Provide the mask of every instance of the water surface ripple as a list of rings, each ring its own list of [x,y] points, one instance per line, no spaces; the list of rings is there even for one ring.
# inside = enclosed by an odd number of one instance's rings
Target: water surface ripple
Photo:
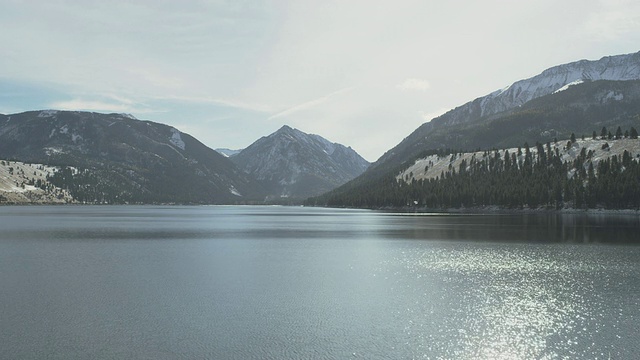
[[[151,359],[390,359],[635,359],[640,349],[640,247],[619,242],[637,242],[640,228],[638,215],[435,215],[395,214],[371,211],[274,207],[42,206],[0,208],[0,359],[101,359],[124,358]]]

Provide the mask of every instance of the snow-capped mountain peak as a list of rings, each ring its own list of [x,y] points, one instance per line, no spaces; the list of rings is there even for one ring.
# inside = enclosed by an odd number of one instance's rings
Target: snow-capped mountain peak
[[[480,99],[480,116],[493,114],[519,106],[533,99],[559,91],[567,86],[578,84],[585,81],[608,80],[618,81],[623,80],[635,80],[640,79],[640,52],[631,54],[604,57],[596,61],[582,60],[549,68],[538,75],[531,78],[518,81],[505,88],[492,93]]]
[[[605,57],[595,61],[582,60],[553,67],[545,70],[536,76],[518,81],[506,87],[474,100],[452,110],[431,122],[429,126],[449,125],[466,123],[475,121],[485,116],[496,114],[523,105],[531,100],[563,90],[569,86],[588,81],[605,80],[619,81],[624,80],[640,80],[640,52],[637,53]]]

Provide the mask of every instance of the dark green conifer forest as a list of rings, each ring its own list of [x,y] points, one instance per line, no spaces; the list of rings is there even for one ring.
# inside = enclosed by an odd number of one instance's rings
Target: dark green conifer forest
[[[593,153],[583,148],[573,162],[562,161],[559,153],[546,144],[536,144],[533,152],[525,142],[521,154],[486,150],[480,158],[474,156],[470,162],[463,161],[458,168],[451,167],[436,178],[415,180],[410,176],[402,180],[395,179],[399,172],[390,172],[367,183],[342,187],[319,197],[307,200],[308,205],[369,208],[406,208],[439,209],[495,206],[510,209],[559,209],[563,208],[586,209],[598,208],[615,209],[640,209],[640,160],[625,150],[622,154],[614,154],[599,161],[594,165]],[[442,152],[438,155],[455,157],[459,154],[454,151]],[[637,132],[633,128],[627,133],[637,139]],[[572,146],[575,136],[566,145]],[[614,136],[621,136],[621,128]],[[604,129],[607,139],[610,133]]]

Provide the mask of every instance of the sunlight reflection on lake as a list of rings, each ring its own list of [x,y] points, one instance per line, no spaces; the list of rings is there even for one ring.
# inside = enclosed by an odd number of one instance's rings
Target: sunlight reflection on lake
[[[617,347],[622,337],[633,340],[639,329],[626,318],[630,315],[637,317],[637,312],[629,313],[629,299],[617,299],[627,291],[638,296],[637,249],[628,249],[636,255],[622,255],[615,249],[604,247],[586,249],[582,246],[509,244],[438,244],[404,250],[386,262],[387,267],[403,263],[404,270],[396,273],[398,284],[407,289],[416,287],[418,283],[438,283],[438,287],[428,289],[422,298],[427,301],[416,301],[405,309],[411,319],[405,328],[406,336],[413,336],[418,349],[423,349],[426,354],[442,353],[451,358],[467,359],[596,358],[609,358],[610,354],[619,354]],[[447,304],[445,311],[433,307],[434,296]],[[619,259],[614,262],[610,261],[612,256]],[[638,305],[637,300],[631,300],[634,306]],[[625,329],[619,328],[622,321]]]

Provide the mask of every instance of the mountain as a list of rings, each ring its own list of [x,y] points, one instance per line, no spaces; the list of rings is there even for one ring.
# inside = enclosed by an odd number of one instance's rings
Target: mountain
[[[565,90],[534,99],[520,106],[495,114],[484,116],[472,123],[455,124],[433,128],[427,137],[412,144],[413,147],[420,147],[424,149],[447,148],[465,150],[512,147],[535,142],[546,143],[555,139],[568,139],[573,132],[578,136],[591,135],[593,131],[600,132],[603,126],[615,131],[618,126],[625,128],[639,126],[640,102],[640,80],[617,81],[599,80],[597,81],[586,81],[569,87]]]
[[[62,169],[51,176],[51,183],[68,190],[77,201],[95,203],[237,203],[263,198],[262,188],[226,158],[189,135],[169,126],[148,121],[141,121],[124,114],[104,114],[84,112],[47,110],[0,116],[0,158],[10,160],[58,166]]]
[[[422,125],[395,147],[387,152],[371,166],[372,170],[383,164],[396,164],[401,163],[427,149],[446,148],[452,148],[465,145],[450,141],[447,135],[453,133],[459,128],[473,129],[472,123],[484,124],[495,119],[497,115],[522,106],[533,100],[547,95],[558,94],[587,82],[592,83],[598,80],[620,81],[640,79],[640,52],[631,54],[605,57],[596,61],[582,60],[550,68],[538,75],[528,79],[518,81],[507,87],[471,101],[444,114]],[[485,146],[494,146],[490,144]]]
[[[341,204],[351,206],[359,206],[355,203],[384,205],[385,199],[392,199],[396,203],[403,203],[407,194],[394,188],[397,175],[404,172],[418,161],[434,154],[444,155],[470,151],[521,147],[527,142],[532,145],[554,143],[556,139],[568,139],[573,134],[579,137],[592,137],[593,133],[615,133],[619,127],[623,129],[640,128],[640,53],[607,57],[597,61],[580,61],[551,68],[532,78],[519,81],[504,89],[464,104],[421,126],[385,154],[360,176],[322,197],[309,202],[313,204]]]
[[[239,153],[229,158],[242,170],[258,179],[272,198],[304,198],[323,193],[341,185],[359,175],[368,167],[369,163],[349,147],[331,142],[318,135],[308,134],[285,125],[274,133],[268,136],[261,138]]]
[[[506,208],[515,209],[640,209],[640,144],[637,129],[618,130],[616,135],[578,139],[574,137],[564,141],[508,149],[460,153],[443,151],[435,152],[417,160],[402,172],[393,174],[373,186],[360,186],[344,191],[337,190],[306,201],[311,205],[381,208],[390,207],[431,211],[439,209],[463,208],[498,210]]]
[[[457,123],[473,121],[487,115],[495,114],[524,104],[536,98],[562,90],[571,85],[587,81],[606,80],[619,81],[640,79],[640,52],[632,54],[613,56],[608,56],[596,61],[582,60],[550,68],[538,75],[528,79],[518,81],[507,87],[475,100],[460,107],[449,114],[448,118],[441,121],[448,125]]]

